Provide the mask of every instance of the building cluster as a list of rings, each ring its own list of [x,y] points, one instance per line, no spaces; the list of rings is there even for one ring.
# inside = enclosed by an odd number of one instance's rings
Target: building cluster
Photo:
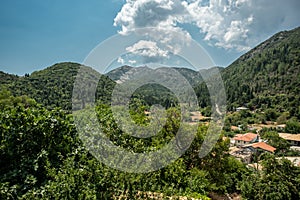
[[[259,156],[262,152],[274,153],[276,149],[265,142],[260,140],[259,135],[257,134],[251,133],[247,133],[245,134],[239,134],[235,135],[235,137],[231,139],[230,144],[231,142],[230,153],[230,154],[244,162],[248,164],[254,161],[255,161],[255,156]]]
[[[230,139],[230,154],[245,163],[248,164],[257,162],[258,159],[261,154],[266,152],[271,154],[275,153],[276,149],[276,148],[268,144],[260,139],[259,134],[249,133],[245,133],[247,134],[238,134],[234,137]],[[284,139],[288,141],[291,149],[298,150],[300,151],[300,134],[279,133],[279,136]],[[300,166],[300,158],[299,158],[294,162],[293,162],[295,165]]]

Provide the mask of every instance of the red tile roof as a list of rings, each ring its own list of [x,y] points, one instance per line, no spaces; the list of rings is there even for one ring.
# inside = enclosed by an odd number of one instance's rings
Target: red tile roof
[[[250,142],[254,140],[257,136],[257,134],[251,133],[247,133],[245,134],[237,134],[234,138],[234,140],[244,141],[246,142]]]
[[[249,147],[258,148],[274,153],[274,151],[277,149],[269,145],[264,142],[257,142],[259,143],[255,143],[247,145],[244,147]]]

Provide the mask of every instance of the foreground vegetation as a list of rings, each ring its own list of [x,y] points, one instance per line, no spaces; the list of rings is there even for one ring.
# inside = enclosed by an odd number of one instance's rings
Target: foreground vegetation
[[[223,194],[241,193],[247,199],[299,199],[300,177],[300,170],[286,160],[277,160],[271,155],[265,156],[263,163],[263,170],[248,169],[245,165],[228,154],[228,140],[219,139],[217,143],[209,155],[202,159],[197,156],[207,128],[204,124],[199,126],[196,137],[188,151],[180,158],[168,166],[157,171],[142,174],[128,173],[109,168],[93,157],[86,149],[78,137],[71,115],[59,109],[48,110],[37,104],[26,96],[20,97],[14,97],[3,91],[0,99],[2,110],[0,114],[0,139],[1,143],[0,156],[0,166],[1,170],[0,183],[0,199],[115,199],[121,197],[125,199],[146,199],[153,195],[152,191],[165,196],[183,196],[207,199],[211,192]],[[138,152],[140,147],[145,145],[160,148],[162,140],[153,139],[149,144],[149,140],[123,139],[118,145]],[[107,106],[101,105],[97,106],[100,122],[102,117],[106,117],[105,124],[114,123],[113,119]],[[170,119],[164,128],[169,135],[163,135],[169,138],[175,133],[178,121]],[[139,110],[132,110],[133,118],[143,123],[145,122],[145,116],[141,116]],[[176,109],[172,108],[168,110],[169,117],[175,117]],[[107,131],[112,139],[117,131]]]

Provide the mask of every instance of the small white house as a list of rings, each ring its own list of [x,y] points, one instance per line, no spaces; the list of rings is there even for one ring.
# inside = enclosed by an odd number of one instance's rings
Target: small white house
[[[248,110],[248,108],[244,107],[240,107],[236,108],[237,113],[238,112],[244,110]]]
[[[253,143],[258,141],[258,135],[253,133],[248,133],[244,134],[238,134],[233,138],[235,142],[235,146],[242,146]]]

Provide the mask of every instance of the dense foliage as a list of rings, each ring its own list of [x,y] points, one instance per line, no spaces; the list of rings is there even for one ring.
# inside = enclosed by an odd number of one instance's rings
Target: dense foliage
[[[251,174],[243,174],[243,180],[240,184],[240,188],[244,197],[248,199],[269,200],[292,199],[300,199],[300,194],[299,190],[300,186],[300,168],[292,165],[291,162],[285,159],[281,159],[281,160],[269,155],[269,157],[262,162],[263,170],[261,171],[252,172]]]
[[[229,110],[233,110],[240,106],[246,106],[252,109],[259,109],[273,108],[278,112],[288,111],[292,117],[294,116],[300,119],[300,90],[299,92],[300,84],[300,28],[293,29],[295,30],[280,32],[242,56],[221,72],[225,86],[227,97]],[[205,106],[210,104],[209,98],[207,97],[208,93],[205,83],[202,83],[196,87],[196,91],[199,98],[200,105]]]
[[[280,32],[258,46],[244,55],[224,70],[222,75],[225,83],[228,102],[239,105],[249,105],[249,107],[255,107],[266,108],[274,107],[279,111],[288,111],[292,114],[290,115],[299,117],[300,79],[300,27],[291,31]]]
[[[222,177],[225,176],[234,182],[238,181],[236,176],[231,176],[230,173],[240,173],[235,170],[237,162],[233,160],[224,154],[227,147],[223,140],[219,141],[209,158],[201,161],[197,155],[199,144],[203,139],[206,127],[199,127],[197,138],[193,143],[191,149],[181,158],[167,167],[155,172],[143,174],[133,174],[122,172],[106,167],[97,160],[86,150],[79,139],[71,116],[58,108],[50,111],[34,103],[28,107],[23,104],[11,106],[7,102],[2,101],[3,110],[0,114],[1,146],[1,161],[0,191],[1,199],[34,199],[38,198],[47,199],[51,198],[60,199],[64,198],[79,199],[110,199],[123,195],[128,198],[141,192],[146,192],[139,198],[144,199],[149,191],[173,196],[180,195],[199,197],[205,198],[210,190],[221,191],[234,190],[235,186],[232,181],[228,184]],[[112,140],[118,142],[120,146],[137,152],[146,146],[158,148],[165,143],[164,138],[172,137],[172,133],[178,125],[178,120],[170,120],[161,135],[153,139],[151,143],[124,136],[118,134],[117,128],[107,129],[107,133]],[[105,118],[102,122],[103,126],[114,123],[113,119],[107,106],[103,105],[98,107],[100,121]],[[172,119],[177,111],[172,108],[169,112]],[[219,167],[225,168],[224,173],[220,173]],[[134,110],[131,115],[138,115]],[[241,169],[246,170],[243,166],[239,164]],[[12,99],[17,97],[8,96]],[[139,120],[138,116],[133,117]]]
[[[228,141],[220,138],[208,156],[202,159],[197,156],[207,130],[207,126],[199,126],[195,139],[186,153],[180,158],[166,167],[154,172],[138,174],[122,172],[106,166],[93,157],[79,139],[71,116],[60,109],[47,110],[27,97],[25,101],[12,106],[9,101],[1,101],[2,111],[0,115],[0,139],[1,143],[0,154],[0,166],[1,170],[0,183],[0,199],[114,199],[122,197],[126,199],[146,199],[152,196],[186,196],[207,199],[206,195],[213,191],[223,194],[228,193],[241,192],[246,198],[271,199],[297,199],[299,195],[299,180],[300,176],[299,169],[292,166],[288,161],[274,162],[274,158],[266,158],[264,171],[258,173],[247,169],[245,165],[228,154]],[[138,139],[122,134],[114,124],[115,123],[108,106],[103,104],[96,107],[100,122],[105,129],[108,136],[115,144],[132,151],[139,152],[155,150],[159,148],[175,134],[178,124],[176,107],[168,110],[169,119],[165,126],[163,131],[154,138]],[[131,110],[132,118],[139,124],[147,123],[146,117],[142,115],[138,106]],[[7,96],[5,97],[15,101],[19,97]],[[277,188],[279,184],[281,188]]]
[[[1,80],[2,86],[11,91],[12,94],[16,96],[26,95],[34,99],[39,103],[43,105],[48,108],[54,108],[59,107],[65,110],[72,110],[72,97],[74,82],[78,71],[81,65],[74,63],[59,63],[40,71],[33,72],[31,75],[27,74],[23,77],[19,77],[7,74],[0,76]],[[96,96],[96,98],[105,101],[103,102],[108,102],[107,98],[112,90],[115,83],[107,77],[99,74],[95,74],[95,76],[100,76]],[[88,67],[82,66],[88,70],[92,70]],[[95,77],[92,78],[96,79]]]

